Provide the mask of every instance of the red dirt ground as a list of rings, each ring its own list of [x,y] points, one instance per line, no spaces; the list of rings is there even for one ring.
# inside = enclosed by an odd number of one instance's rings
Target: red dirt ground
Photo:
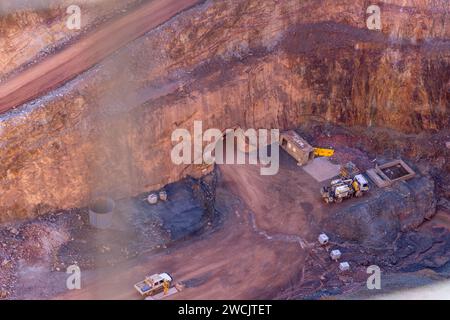
[[[221,183],[217,190],[216,208],[226,217],[223,226],[215,232],[177,245],[162,253],[148,255],[107,270],[88,271],[83,273],[82,290],[63,293],[54,298],[75,299],[140,299],[132,286],[149,273],[168,272],[172,274],[176,282],[183,282],[188,287],[172,298],[177,299],[247,299],[274,298],[298,278],[305,266],[306,256],[313,257],[314,265],[330,265],[328,254],[324,249],[317,248],[316,239],[320,231],[318,227],[321,219],[338,208],[324,205],[318,194],[320,186],[316,181],[296,165],[295,161],[282,153],[281,158],[281,166],[279,174],[272,176],[260,176],[259,167],[246,165],[220,165]]]

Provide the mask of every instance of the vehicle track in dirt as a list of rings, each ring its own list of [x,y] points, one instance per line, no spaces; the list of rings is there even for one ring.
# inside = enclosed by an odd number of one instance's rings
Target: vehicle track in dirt
[[[68,47],[36,64],[18,74],[13,76],[0,85],[0,113],[6,112],[47,93],[87,70],[120,48],[124,46],[165,22],[181,12],[186,10],[202,2],[198,0],[153,0],[143,4],[128,14],[106,23]]]

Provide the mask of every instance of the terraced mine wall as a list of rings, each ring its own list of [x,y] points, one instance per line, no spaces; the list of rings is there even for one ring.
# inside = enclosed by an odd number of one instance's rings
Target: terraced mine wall
[[[362,0],[324,1],[227,0],[223,1],[207,1],[183,13],[118,51],[110,57],[60,88],[33,102],[0,116],[0,222],[35,216],[51,210],[85,206],[93,196],[107,193],[110,197],[121,198],[157,188],[198,171],[195,167],[176,166],[170,160],[171,134],[176,127],[192,130],[194,120],[203,120],[203,128],[292,128],[311,119],[333,122],[347,126],[385,127],[409,134],[440,131],[450,125],[450,33],[448,1],[417,0],[380,2],[382,31],[368,30],[366,25],[368,1]]]

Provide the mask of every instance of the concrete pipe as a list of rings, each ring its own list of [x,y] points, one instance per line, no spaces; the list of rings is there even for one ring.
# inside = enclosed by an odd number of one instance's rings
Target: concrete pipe
[[[115,207],[115,203],[114,200],[107,198],[100,198],[91,203],[89,207],[89,219],[91,226],[100,229],[107,229],[111,227],[112,223],[113,215]]]

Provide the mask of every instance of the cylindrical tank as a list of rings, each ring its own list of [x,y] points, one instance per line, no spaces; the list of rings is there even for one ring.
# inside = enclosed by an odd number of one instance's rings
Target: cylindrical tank
[[[93,201],[89,207],[89,219],[91,226],[95,227],[99,229],[107,229],[111,227],[112,223],[113,215],[115,207],[115,201],[109,198],[100,198]]]
[[[159,199],[162,201],[167,201],[168,197],[167,192],[165,190],[161,190],[159,193]]]
[[[147,199],[148,203],[153,205],[157,203],[158,201],[158,195],[154,193],[153,193],[149,195]]]

